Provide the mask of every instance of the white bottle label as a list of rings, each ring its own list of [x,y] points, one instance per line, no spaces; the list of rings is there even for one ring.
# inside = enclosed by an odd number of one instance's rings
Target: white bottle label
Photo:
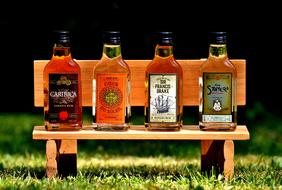
[[[177,78],[176,74],[150,74],[149,77],[149,122],[176,122],[177,120]]]
[[[205,122],[232,122],[232,115],[203,115],[202,118],[203,116],[202,121]]]

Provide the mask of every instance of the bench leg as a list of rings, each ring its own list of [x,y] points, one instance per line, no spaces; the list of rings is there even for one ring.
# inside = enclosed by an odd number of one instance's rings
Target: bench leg
[[[55,177],[57,173],[57,163],[56,159],[57,155],[57,146],[55,140],[47,140],[46,145],[46,160],[47,158],[46,167],[46,174],[48,178]]]
[[[46,156],[47,158],[46,169],[47,178],[54,177],[58,174],[61,177],[71,176],[75,176],[77,173],[77,140],[48,140],[46,144]]]
[[[225,179],[229,179],[233,176],[234,172],[234,144],[232,140],[202,140],[201,143],[201,171],[205,173],[208,172],[209,175],[213,168],[217,175],[220,173],[224,173]]]
[[[234,142],[231,140],[226,140],[224,144],[224,155],[225,159],[224,166],[224,174],[226,179],[229,179],[233,177],[234,173]]]

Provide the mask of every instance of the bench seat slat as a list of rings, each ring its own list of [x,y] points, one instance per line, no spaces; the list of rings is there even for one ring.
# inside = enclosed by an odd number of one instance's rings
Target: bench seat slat
[[[238,125],[235,131],[200,131],[197,125],[185,125],[181,131],[164,131],[146,131],[142,125],[136,125],[132,126],[128,131],[115,132],[111,131],[96,131],[90,126],[85,125],[82,130],[76,131],[46,131],[44,126],[36,126],[34,127],[32,136],[34,140],[62,139],[79,140],[93,139],[100,140],[155,140],[247,140],[250,138],[248,130],[245,125]]]

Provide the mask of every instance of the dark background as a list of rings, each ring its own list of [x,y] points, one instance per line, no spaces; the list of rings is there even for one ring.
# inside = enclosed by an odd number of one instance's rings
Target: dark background
[[[281,73],[280,69],[281,61],[281,12],[278,5],[268,2],[257,2],[248,4],[239,1],[229,2],[212,1],[208,3],[201,1],[197,2],[175,1],[171,2],[161,1],[148,2],[144,1],[137,1],[123,2],[110,0],[105,2],[100,1],[72,3],[68,1],[49,2],[38,2],[27,8],[23,2],[15,7],[13,3],[1,6],[0,22],[1,70],[0,80],[1,84],[0,98],[1,102],[0,107],[1,112],[9,111],[34,112],[33,97],[33,60],[40,59],[50,59],[52,50],[51,32],[56,29],[68,29],[72,31],[72,54],[75,59],[100,59],[102,54],[101,30],[121,30],[122,36],[122,52],[124,59],[152,59],[154,55],[154,43],[152,39],[153,32],[159,30],[166,30],[173,31],[175,36],[175,58],[180,59],[200,59],[208,56],[208,32],[213,31],[228,31],[228,54],[231,59],[247,59],[247,108],[252,108],[255,103],[261,102],[266,111],[279,114],[282,105],[280,91]]]

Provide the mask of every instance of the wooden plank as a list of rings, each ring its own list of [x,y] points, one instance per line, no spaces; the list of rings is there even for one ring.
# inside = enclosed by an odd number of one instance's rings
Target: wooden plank
[[[182,130],[178,131],[146,131],[142,125],[138,126],[133,126],[127,131],[118,132],[110,131],[95,131],[92,126],[83,126],[83,129],[79,131],[46,131],[44,126],[36,126],[34,127],[32,136],[34,140],[62,139],[99,139],[103,140],[107,139],[112,140],[248,140],[250,137],[248,130],[246,126],[242,125],[237,126],[235,131],[200,131],[197,125],[185,125]]]
[[[58,146],[58,150],[59,154],[77,154],[77,141],[75,140],[64,140],[60,141],[60,142]]]
[[[198,97],[198,78],[199,68],[203,61],[204,60],[177,60],[182,66],[184,74],[183,83],[183,89],[184,93],[183,102],[185,106],[197,106],[199,102]],[[126,60],[130,68],[131,72],[131,85],[132,89],[131,104],[133,106],[144,106],[144,87],[145,71],[146,67],[150,60]],[[77,60],[81,68],[82,76],[82,86],[83,106],[92,106],[92,81],[93,69],[98,60]],[[34,102],[36,107],[43,107],[43,70],[48,60],[34,60]],[[237,84],[237,105],[246,105],[246,60],[242,59],[236,60],[231,60],[234,64],[237,70],[238,79]]]

